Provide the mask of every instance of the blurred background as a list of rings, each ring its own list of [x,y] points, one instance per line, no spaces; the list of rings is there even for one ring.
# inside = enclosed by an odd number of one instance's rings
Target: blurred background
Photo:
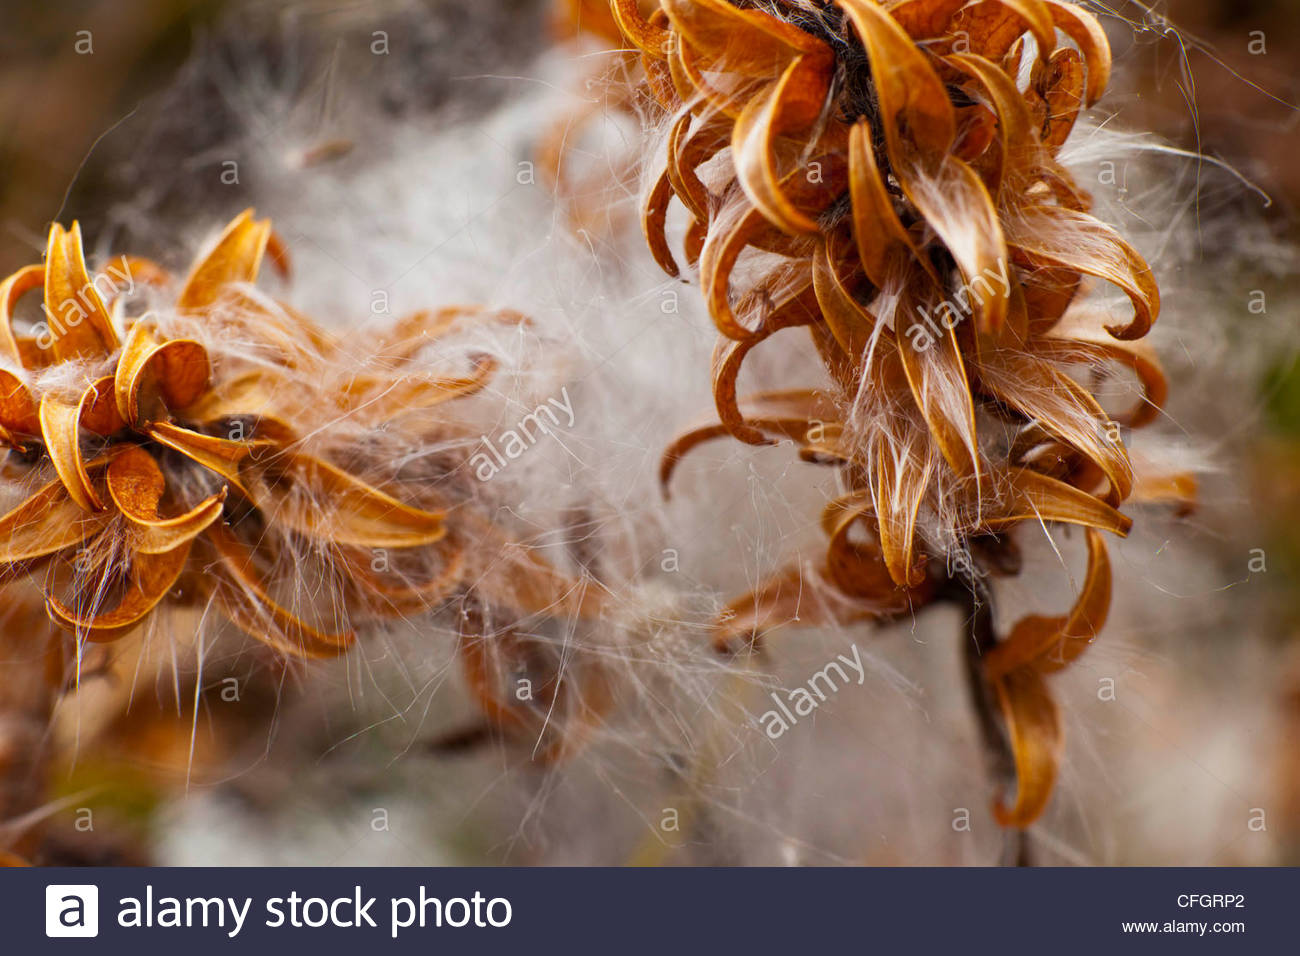
[[[300,153],[285,162],[310,164],[346,154],[356,146],[354,133],[331,129],[329,78],[297,69],[296,63],[336,57],[337,73],[352,78],[367,64],[336,51],[312,49],[318,37],[367,36],[376,4],[341,2],[248,3],[235,0],[6,0],[0,55],[0,276],[39,259],[50,220],[96,221],[119,209],[114,220],[143,254],[160,253],[145,225],[156,214],[175,222],[204,209],[216,178],[190,175],[238,125],[231,119],[240,108],[218,76],[262,72],[252,83],[300,97],[312,114]],[[1209,192],[1195,216],[1242,215],[1284,244],[1300,241],[1300,69],[1300,0],[1171,0],[1149,9],[1119,2],[1092,5],[1117,16],[1108,19],[1119,75],[1102,109],[1119,114],[1125,127],[1149,129],[1173,144],[1231,167],[1254,186]],[[1224,568],[1243,569],[1254,546],[1264,550],[1267,571],[1251,584],[1252,630],[1265,634],[1272,668],[1285,675],[1271,708],[1279,720],[1275,765],[1263,769],[1282,812],[1270,821],[1273,851],[1250,861],[1300,864],[1300,599],[1300,369],[1296,352],[1281,349],[1261,363],[1252,404],[1259,414],[1236,433],[1229,459],[1243,472],[1229,476],[1238,499],[1224,543]],[[411,62],[393,75],[418,78],[387,90],[381,104],[390,118],[429,113],[454,99],[458,110],[474,110],[495,93],[453,82],[459,76],[524,69],[555,35],[551,5],[541,0],[380,2],[393,23],[421,22],[392,53]],[[143,832],[160,802],[182,779],[191,754],[189,722],[167,723],[140,707],[114,730],[115,750],[99,750],[59,777],[61,794],[102,787],[103,804],[118,823],[113,837],[83,833],[70,813],[55,830],[62,847],[49,862],[137,862],[147,858],[123,832]],[[1240,311],[1244,324],[1260,309],[1279,315],[1300,290],[1300,276],[1261,261],[1257,273],[1234,276],[1233,293],[1205,306]],[[203,739],[213,761],[244,732],[238,723]],[[1229,256],[1232,236],[1218,231],[1202,253],[1208,267]],[[137,221],[119,213],[124,203],[149,211]],[[331,25],[325,32],[297,28],[308,23]],[[142,107],[155,120],[137,121]]]

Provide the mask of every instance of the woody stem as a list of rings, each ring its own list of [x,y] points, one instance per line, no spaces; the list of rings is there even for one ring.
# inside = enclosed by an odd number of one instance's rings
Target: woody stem
[[[1015,762],[1010,740],[999,712],[993,689],[984,674],[984,657],[998,642],[995,626],[991,589],[974,572],[949,578],[944,589],[945,596],[960,608],[963,616],[963,657],[972,704],[990,778],[997,789],[1015,786]],[[1007,830],[1002,865],[1031,866],[1029,838],[1026,830]]]

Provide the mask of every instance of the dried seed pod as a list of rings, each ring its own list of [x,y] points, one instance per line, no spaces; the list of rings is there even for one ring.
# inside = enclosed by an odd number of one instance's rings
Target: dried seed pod
[[[420,613],[467,600],[491,606],[503,627],[528,616],[574,617],[593,613],[598,597],[498,529],[477,508],[478,485],[468,464],[472,433],[458,424],[454,405],[484,388],[498,365],[489,355],[471,355],[468,372],[439,377],[420,356],[467,323],[524,324],[518,313],[456,308],[410,316],[360,350],[255,288],[264,258],[286,273],[289,257],[268,222],[246,211],[234,219],[175,289],[163,268],[124,256],[97,275],[87,269],[77,225],[51,228],[46,263],[20,270],[0,285],[0,438],[12,453],[4,484],[20,502],[0,518],[0,582],[31,580],[43,589],[48,618],[83,642],[112,643],[136,630],[162,608],[210,604],[256,641],[286,658],[329,658],[348,651],[365,621]],[[137,279],[151,283],[165,304],[134,318],[124,315],[122,290],[135,290]],[[22,331],[14,311],[22,295],[43,288],[48,325]],[[421,467],[402,466],[407,457],[419,457]],[[485,633],[466,633],[467,648]]]
[[[792,439],[805,459],[835,465],[847,487],[823,521],[831,541],[823,568],[784,570],[730,607],[718,642],[749,636],[789,619],[845,623],[910,611],[944,592],[940,549],[1026,522],[1063,522],[1087,527],[1089,574],[1075,609],[1065,616],[1022,620],[983,669],[1009,730],[1020,784],[1014,807],[997,809],[1003,823],[1024,827],[1040,814],[1050,794],[1060,754],[1059,721],[1042,676],[1079,654],[1103,623],[1111,585],[1101,531],[1124,535],[1131,522],[1117,508],[1160,488],[1178,495],[1195,487],[1186,476],[1136,476],[1119,430],[1155,420],[1168,388],[1155,356],[1139,344],[1159,312],[1159,293],[1147,263],[1117,232],[1088,213],[1090,199],[1056,158],[1081,108],[1099,99],[1110,75],[1110,54],[1102,29],[1082,7],[1059,0],[898,0],[779,0],[761,5],[729,0],[660,0],[650,15],[637,2],[611,0],[613,15],[646,64],[645,90],[653,121],[670,127],[666,155],[649,175],[642,220],[650,248],[666,273],[680,272],[665,226],[673,198],[691,217],[688,235],[703,238],[698,277],[720,339],[712,377],[719,422],[683,435],[664,455],[663,480],[692,446],[728,434],[750,444]],[[831,381],[814,389],[737,400],[736,379],[748,353],[780,331],[807,328],[827,366]],[[1135,407],[1112,415],[1070,372],[1080,364],[1135,372],[1142,392]],[[1089,276],[1112,284],[1131,300],[1132,319],[1117,325],[1077,295]],[[1012,440],[996,441],[977,426],[985,415],[1007,423]],[[1020,63],[1030,49],[1036,58],[1027,90],[1016,83]],[[673,77],[666,91],[652,78],[661,71]],[[1059,31],[1078,48],[1057,47]]]

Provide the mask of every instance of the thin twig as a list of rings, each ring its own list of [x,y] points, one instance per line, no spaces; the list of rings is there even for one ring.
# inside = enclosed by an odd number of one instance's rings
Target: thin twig
[[[963,659],[973,708],[982,743],[989,775],[995,788],[999,790],[1015,786],[1015,762],[1010,740],[999,712],[993,689],[984,676],[983,658],[998,642],[994,621],[992,594],[986,583],[973,573],[949,577],[941,595],[960,608],[963,618]],[[1024,829],[1007,830],[1002,865],[1033,866],[1029,836]]]

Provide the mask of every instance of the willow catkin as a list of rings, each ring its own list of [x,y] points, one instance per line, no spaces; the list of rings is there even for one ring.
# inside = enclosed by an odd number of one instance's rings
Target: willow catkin
[[[804,597],[809,570],[799,566],[782,571],[730,607],[721,640],[756,636],[789,618],[846,624],[912,612],[946,594],[955,555],[967,587],[1015,564],[1005,532],[1022,522],[1082,525],[1086,530],[1088,569],[1073,608],[1061,617],[1026,617],[982,656],[979,681],[995,695],[1016,765],[1019,794],[996,811],[1002,823],[1024,827],[1042,814],[1060,763],[1061,720],[1044,676],[1082,654],[1105,622],[1112,580],[1102,532],[1126,535],[1132,520],[1118,510],[1127,500],[1186,500],[1195,486],[1188,475],[1136,475],[1123,432],[1155,420],[1168,387],[1155,355],[1140,343],[1159,313],[1159,291],[1147,262],[1113,228],[1089,214],[1090,197],[1057,158],[1082,109],[1098,101],[1112,66],[1105,33],[1081,6],[1056,0],[940,0],[737,3],[730,0],[662,0],[657,4],[612,0],[611,8],[627,39],[641,54],[644,102],[653,122],[668,127],[665,151],[650,174],[642,220],[651,251],[666,273],[677,276],[681,265],[665,230],[675,200],[688,214],[682,257],[697,273],[718,337],[712,385],[719,421],[681,436],[664,456],[663,481],[692,447],[726,435],[750,444],[793,439],[803,458],[837,467],[844,490],[823,512],[827,557],[810,575],[838,597],[811,605]],[[767,339],[796,330],[809,332],[825,364],[828,380],[807,388],[737,398],[740,367]],[[1109,412],[1071,372],[1079,367],[1135,374],[1140,391],[1132,407]],[[1118,323],[1082,293],[1086,277],[1105,280],[1130,298],[1131,315]]]
[[[95,272],[86,265],[79,227],[52,226],[44,263],[19,270],[0,285],[0,439],[10,452],[3,488],[15,502],[0,519],[0,578],[8,583],[11,616],[22,610],[19,589],[39,585],[49,617],[67,636],[6,624],[6,640],[23,637],[22,659],[39,665],[36,680],[7,680],[3,750],[5,821],[19,815],[40,791],[40,740],[57,690],[79,683],[86,646],[117,643],[172,609],[212,608],[279,660],[330,658],[348,652],[362,627],[455,604],[464,608],[460,650],[468,683],[487,720],[503,732],[550,733],[547,753],[559,756],[571,747],[562,719],[572,699],[579,724],[597,722],[606,707],[594,668],[577,667],[563,691],[547,657],[513,627],[525,618],[584,618],[596,614],[600,594],[557,570],[491,522],[477,506],[469,429],[457,421],[454,404],[483,389],[498,366],[490,353],[473,354],[467,368],[441,375],[423,358],[466,323],[524,323],[517,313],[459,306],[410,315],[356,349],[255,287],[264,257],[286,274],[289,255],[269,225],[248,210],[232,220],[180,281],[150,260],[120,255]],[[21,298],[41,292],[46,320],[26,329],[15,316]],[[527,701],[510,695],[504,679],[526,672],[540,691]],[[153,286],[150,309],[140,310],[144,284]],[[416,465],[398,465],[413,447],[420,450]]]

